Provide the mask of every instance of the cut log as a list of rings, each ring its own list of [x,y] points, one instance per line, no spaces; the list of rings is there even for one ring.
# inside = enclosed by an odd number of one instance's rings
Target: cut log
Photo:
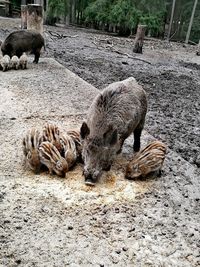
[[[43,34],[43,7],[41,5],[35,4],[30,4],[29,6],[28,4],[27,15],[27,29],[30,30],[34,30],[40,33],[41,34]]]
[[[27,5],[21,5],[21,29],[27,29]]]
[[[137,31],[136,35],[135,40],[133,51],[135,53],[142,53],[143,42],[144,40],[146,28],[148,26],[144,25],[138,25]]]

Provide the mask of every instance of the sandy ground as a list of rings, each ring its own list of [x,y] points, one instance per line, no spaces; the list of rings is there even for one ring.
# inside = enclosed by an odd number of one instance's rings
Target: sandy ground
[[[37,66],[29,62],[28,70],[0,72],[0,211],[0,266],[59,266],[132,266],[141,267],[150,266],[154,267],[161,266],[200,266],[199,245],[200,232],[199,211],[199,169],[197,168],[199,152],[199,58],[194,56],[194,47],[170,46],[164,43],[149,42],[144,51],[144,55],[137,56],[152,63],[151,65],[138,60],[134,60],[110,51],[106,38],[114,42],[114,48],[118,50],[126,48],[125,52],[130,54],[131,39],[118,38],[73,28],[65,29],[50,27],[46,30],[47,49],[43,56],[54,56],[62,63],[80,76],[100,89],[110,82],[133,75],[146,89],[149,99],[149,110],[145,130],[142,137],[142,146],[154,138],[158,138],[166,142],[170,148],[164,166],[162,176],[158,178],[151,176],[147,179],[131,182],[124,179],[124,166],[132,154],[132,136],[124,144],[123,154],[119,155],[110,172],[104,175],[95,188],[85,187],[82,175],[82,164],[78,165],[62,179],[55,176],[49,176],[46,172],[36,175],[25,169],[21,146],[22,137],[30,126],[43,127],[45,122],[53,122],[67,128],[76,127],[80,125],[93,98],[99,92],[95,88],[61,66],[51,59],[43,58]],[[0,40],[16,25],[16,20],[4,20],[0,21]],[[48,30],[70,36],[58,39],[48,32]]]

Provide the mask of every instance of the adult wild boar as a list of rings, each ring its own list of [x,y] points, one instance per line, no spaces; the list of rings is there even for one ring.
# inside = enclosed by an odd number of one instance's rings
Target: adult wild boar
[[[117,153],[120,152],[125,139],[132,133],[134,134],[134,146],[133,144],[134,151],[139,151],[140,147],[140,138],[143,127],[144,127],[145,117],[147,110],[147,101],[145,92],[140,85],[139,86],[134,78],[131,77],[123,81],[113,83],[103,90],[94,100],[89,110],[86,121],[82,124],[80,132],[83,140],[83,148],[82,155],[84,162],[84,169],[85,183],[93,186],[101,174],[103,170],[108,171]]]
[[[15,55],[19,58],[23,53],[24,52],[29,52],[35,55],[34,63],[38,63],[40,55],[41,48],[44,46],[44,39],[41,34],[33,31],[29,31],[21,30],[20,31],[16,31],[11,33],[5,40],[2,44],[1,48],[3,55],[8,55],[11,57]]]

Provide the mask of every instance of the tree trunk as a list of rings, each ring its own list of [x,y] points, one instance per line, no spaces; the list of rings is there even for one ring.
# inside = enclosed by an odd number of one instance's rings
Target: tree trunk
[[[29,6],[28,4],[27,17],[27,29],[38,31],[39,33],[43,34],[43,7],[39,5],[34,4],[30,4]]]
[[[77,13],[76,24],[79,24],[80,18],[80,13],[78,9]]]
[[[42,6],[43,6],[43,0],[34,0],[34,4],[36,4]]]
[[[64,3],[64,23],[65,25],[69,25],[70,21],[70,4],[68,0],[65,0]]]
[[[75,24],[76,22],[76,5],[75,1],[77,0],[69,0],[69,12],[70,20],[69,18],[70,22],[70,23]]]
[[[135,39],[135,42],[133,50],[134,53],[142,53],[143,42],[144,40],[146,28],[146,25],[138,25],[137,31]]]
[[[199,56],[200,56],[200,39],[199,42],[197,49],[196,55]]]
[[[81,9],[80,16],[80,24],[84,23],[83,22],[83,11]]]
[[[171,32],[173,20],[175,7],[176,1],[177,0],[173,0],[172,9],[171,14],[169,27],[168,32],[167,39],[169,42],[170,38]]]
[[[186,44],[188,44],[189,39],[190,35],[193,22],[194,16],[196,9],[196,5],[197,7],[198,0],[195,0],[191,16],[189,25],[185,41]]]
[[[27,5],[21,5],[21,29],[27,29]]]
[[[71,23],[74,24],[76,23],[76,5],[75,0],[71,0]]]
[[[113,30],[113,25],[111,24],[109,24],[108,29],[109,32],[112,32]]]

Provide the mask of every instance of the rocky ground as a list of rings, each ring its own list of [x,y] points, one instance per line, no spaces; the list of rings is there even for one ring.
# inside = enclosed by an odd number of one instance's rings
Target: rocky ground
[[[38,176],[24,170],[22,164],[21,137],[26,129],[34,125],[43,126],[46,121],[64,124],[79,125],[84,117],[90,99],[96,92],[94,88],[86,84],[82,88],[80,79],[73,83],[75,77],[44,58],[37,67],[30,63],[27,71],[0,73],[0,207],[2,216],[0,216],[0,267],[28,266],[47,267],[84,266],[177,267],[200,266],[199,180],[200,152],[200,95],[199,90],[200,58],[195,55],[195,47],[155,40],[149,40],[145,42],[143,55],[132,54],[133,40],[99,33],[100,32],[70,27],[45,27],[46,50],[41,57],[53,57],[63,65],[100,90],[112,82],[134,76],[147,92],[149,103],[148,114],[142,144],[154,138],[162,139],[170,148],[165,163],[162,176],[158,178],[152,177],[134,182],[125,181],[123,175],[123,166],[131,151],[131,139],[126,142],[123,153],[117,160],[109,174],[102,179],[94,190],[85,186],[81,174],[82,166],[78,165],[69,175],[68,179],[61,179],[55,176],[51,177],[44,173]],[[20,20],[0,19],[0,40],[4,39],[9,33],[19,28]],[[70,88],[64,98],[65,84]],[[75,100],[69,102],[71,96]]]

